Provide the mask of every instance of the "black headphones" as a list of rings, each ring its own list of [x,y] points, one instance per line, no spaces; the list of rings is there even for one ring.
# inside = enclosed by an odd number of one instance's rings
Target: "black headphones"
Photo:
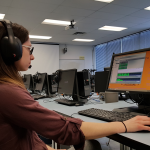
[[[22,56],[22,46],[21,42],[18,38],[14,36],[12,28],[12,22],[8,20],[2,20],[4,21],[0,21],[4,26],[5,27],[7,32],[7,36],[3,37],[0,42],[0,51],[2,58],[6,65],[8,65],[12,64],[16,61],[20,60]]]

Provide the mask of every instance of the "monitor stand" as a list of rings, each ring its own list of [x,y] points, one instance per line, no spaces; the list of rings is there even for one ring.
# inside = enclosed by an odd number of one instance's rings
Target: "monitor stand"
[[[149,113],[150,115],[150,106],[139,105],[137,106],[126,107],[113,109],[113,111],[120,112],[130,113],[134,115],[147,115]]]
[[[134,113],[139,114],[146,114],[144,115],[150,114],[150,94],[139,94],[139,93],[137,94],[133,93],[135,94],[131,93],[130,95],[130,99],[131,97],[138,105],[136,106],[126,107],[114,109],[113,111],[122,112],[128,112],[132,114]]]

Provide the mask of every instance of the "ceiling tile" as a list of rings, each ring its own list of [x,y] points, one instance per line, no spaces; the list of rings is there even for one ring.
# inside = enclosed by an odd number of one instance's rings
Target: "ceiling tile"
[[[81,16],[88,16],[94,12],[94,11],[91,10],[81,9],[70,7],[59,6],[59,7],[52,12],[57,13],[61,14],[59,13],[64,14],[78,15]]]
[[[90,24],[92,23],[99,26],[100,27],[110,23],[114,21],[110,20],[107,20],[95,18],[87,17],[85,18],[83,18],[83,19],[79,21],[79,23]]]
[[[0,6],[10,6],[13,0],[0,0]]]
[[[32,2],[29,0],[23,1],[25,0],[13,0],[13,3],[11,5],[12,8],[16,8],[30,10],[34,10],[32,11],[36,10],[48,12],[52,12],[52,11],[59,6],[56,5],[48,4],[41,2],[35,2],[37,3],[33,2]]]
[[[143,18],[130,16],[125,16],[127,17],[124,17],[116,21],[126,22],[133,23],[131,22],[138,24],[145,22],[150,20],[150,19]]]
[[[40,11],[33,10],[29,10],[18,8],[9,8],[8,12],[7,13],[7,14],[14,15],[22,15],[24,19],[25,17],[27,19],[29,17],[33,17],[38,18],[42,17],[46,18],[49,17],[49,13],[48,12]]]
[[[50,4],[54,4],[59,5],[64,1],[66,0],[29,0],[32,2],[36,2],[34,3],[40,2]]]
[[[146,7],[150,6],[150,1],[148,0],[115,0],[111,3],[116,4],[118,4],[119,5],[131,7],[135,8],[139,8],[144,9]]]
[[[0,5],[0,13],[2,14],[6,14],[8,11],[9,7],[5,7]]]
[[[97,10],[107,5],[107,3],[94,1],[95,0],[66,0],[60,5],[64,6],[78,8],[86,9],[93,10]]]
[[[137,12],[130,15],[130,16],[134,16],[144,18],[150,19],[150,11],[148,10],[141,10]]]
[[[41,20],[40,17],[38,20],[36,17],[36,19],[29,17],[27,18],[29,19],[24,19],[24,17],[20,16],[16,15],[18,16],[14,15],[7,15],[6,13],[5,19],[10,20],[14,23],[17,23],[23,26],[29,30],[29,31],[33,29],[38,25]]]
[[[89,17],[102,19],[111,20],[117,20],[125,16],[125,15],[116,14],[110,13],[100,12],[96,12],[90,15],[89,16]]]
[[[139,9],[128,7],[116,5],[110,4],[108,4],[108,5],[100,9],[99,11],[111,13],[118,14],[128,15],[135,12],[139,10]]]
[[[111,26],[124,27],[126,28],[135,26],[136,24],[137,26],[137,23],[129,22],[115,21],[113,22],[112,22],[106,25]]]
[[[57,34],[64,30],[64,26],[60,26],[50,25],[40,24],[42,25],[39,25],[32,30],[31,30],[30,34],[36,35],[40,35],[43,36],[41,35],[46,36],[54,36],[55,35],[60,36]]]

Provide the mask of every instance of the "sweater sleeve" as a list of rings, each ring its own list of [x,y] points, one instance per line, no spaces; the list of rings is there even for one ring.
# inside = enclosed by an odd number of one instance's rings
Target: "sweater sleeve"
[[[73,118],[67,118],[60,115],[55,112],[50,110],[43,107],[36,101],[32,98],[28,92],[18,87],[14,86],[10,87],[7,86],[0,90],[1,99],[0,102],[0,110],[3,116],[11,123],[26,129],[33,130],[47,138],[52,139],[56,142],[60,144],[69,145],[74,145],[75,149],[78,150],[82,150],[84,146],[85,138],[83,133],[80,129],[81,123],[82,125],[82,120]]]

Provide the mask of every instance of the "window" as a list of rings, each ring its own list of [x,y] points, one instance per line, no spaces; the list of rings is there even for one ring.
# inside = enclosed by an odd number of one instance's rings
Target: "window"
[[[95,47],[96,63],[96,70],[99,71],[103,71],[104,69],[104,67],[109,67],[111,62],[111,60],[113,53],[118,54],[116,53],[121,53],[121,40],[117,40],[113,41],[99,45]]]
[[[140,49],[149,48],[150,46],[150,30],[146,30],[148,31],[144,31],[140,33]]]
[[[140,34],[138,33],[136,34],[135,34],[122,38],[122,52],[126,52],[140,49]]]

